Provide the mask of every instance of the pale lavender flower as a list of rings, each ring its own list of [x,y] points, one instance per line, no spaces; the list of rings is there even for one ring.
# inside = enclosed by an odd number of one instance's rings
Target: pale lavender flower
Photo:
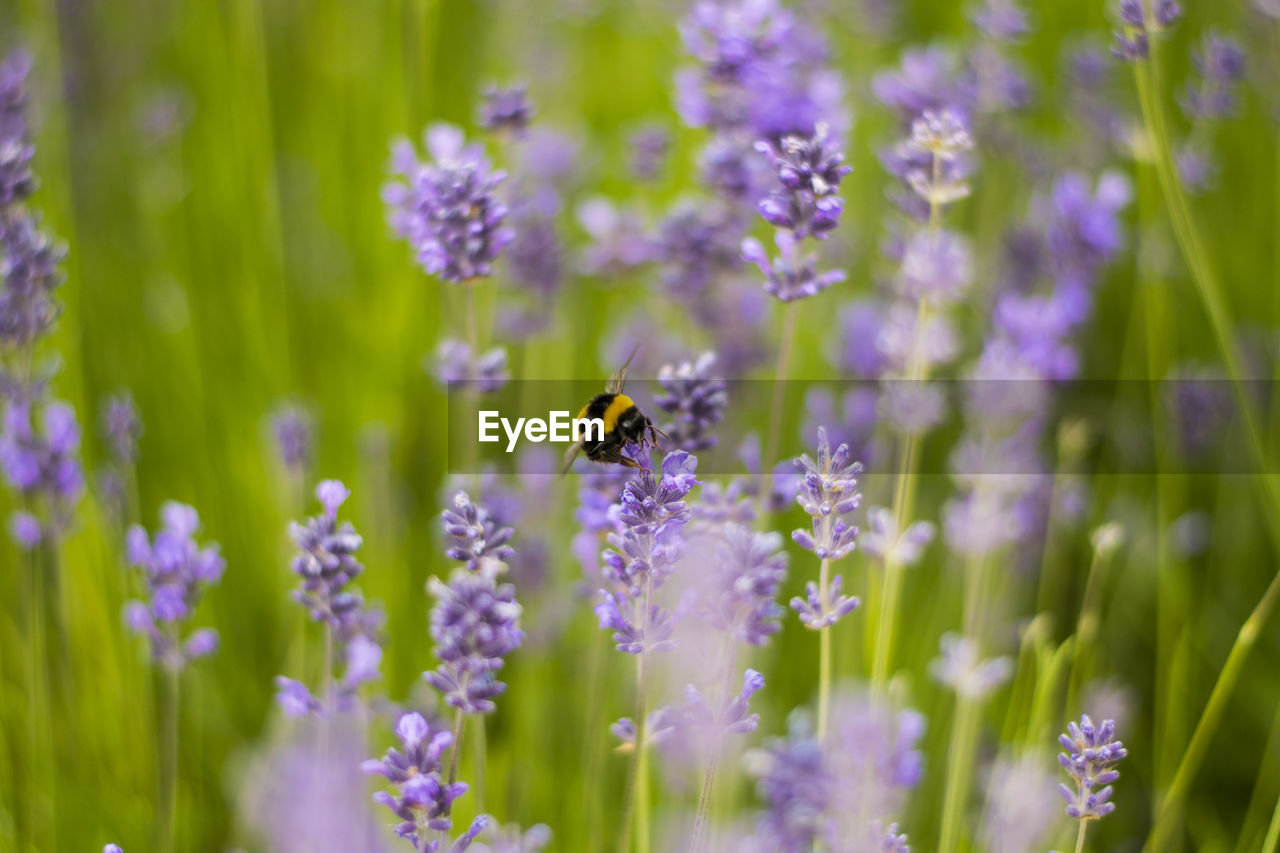
[[[427,369],[440,383],[448,388],[465,388],[473,386],[483,394],[499,390],[509,381],[508,358],[505,348],[499,346],[473,357],[470,347],[466,342],[451,337],[441,340]]]
[[[453,741],[453,735],[447,731],[431,732],[427,722],[420,713],[412,712],[399,717],[395,730],[401,742],[401,749],[389,748],[383,759],[371,759],[361,763],[361,770],[366,773],[385,776],[392,785],[394,792],[380,791],[374,795],[374,801],[389,808],[400,820],[395,829],[397,835],[413,843],[419,851],[437,851],[437,841],[427,841],[427,833],[448,832],[453,827],[451,814],[454,801],[470,788],[465,782],[447,782],[443,777],[442,755]]]
[[[1182,10],[1177,0],[1120,0],[1119,7],[1120,26],[1114,30],[1113,54],[1119,59],[1130,62],[1144,60],[1148,54],[1149,38],[1171,28],[1181,18]]]
[[[125,621],[131,631],[148,635],[153,658],[167,668],[180,669],[192,660],[210,653],[216,648],[216,635],[209,629],[198,630],[182,638],[182,624],[190,618],[205,589],[221,578],[226,565],[216,544],[201,546],[194,540],[200,526],[196,509],[176,502],[167,502],[161,509],[162,528],[152,537],[139,525],[131,527],[126,538],[126,552],[129,563],[142,570],[148,601],[131,601],[125,607]]]
[[[710,558],[696,569],[706,574],[705,582],[700,576],[696,582],[704,583],[696,607],[698,613],[711,627],[728,635],[736,642],[761,647],[780,627],[779,621],[785,610],[775,600],[787,570],[787,556],[783,549],[780,534],[756,532],[741,524],[729,522],[714,530]]]
[[[499,566],[509,560],[515,550],[507,544],[515,532],[509,527],[502,527],[495,523],[486,507],[474,502],[465,491],[458,491],[453,497],[453,507],[442,512],[444,531],[452,540],[445,554],[451,559],[461,562],[469,571],[492,575],[501,572]]]
[[[1050,794],[1054,787],[1054,776],[1046,771],[1033,756],[1017,759],[998,759],[989,769],[982,836],[983,849],[996,853],[1030,853],[1043,850],[1043,840],[1056,821],[1058,813]]]
[[[101,423],[102,432],[115,461],[120,464],[131,464],[136,461],[138,442],[143,432],[143,427],[131,394],[127,389],[107,397]]]
[[[483,843],[477,846],[478,853],[540,853],[552,842],[552,833],[549,827],[544,824],[536,824],[527,830],[515,825],[498,828],[491,838],[487,837]]]
[[[27,134],[27,112],[28,102],[27,79],[32,63],[30,54],[25,49],[18,49],[13,51],[0,62],[0,140],[14,140],[24,138]]]
[[[757,826],[763,849],[788,853],[807,853],[815,848],[844,851],[904,850],[906,838],[899,835],[891,817],[902,808],[905,792],[917,784],[922,774],[922,759],[915,746],[923,733],[923,717],[911,710],[894,713],[891,708],[862,696],[838,696],[832,716],[833,728],[821,742],[810,734],[806,719],[793,713],[788,738],[768,740],[763,748],[749,752],[745,761],[748,773],[757,779],[757,791],[766,804]]]
[[[671,295],[687,303],[705,293],[722,273],[739,268],[739,247],[744,227],[738,219],[713,206],[680,203],[658,225],[655,241],[663,284]]]
[[[1119,216],[1132,198],[1132,187],[1127,178],[1117,172],[1104,172],[1092,187],[1088,178],[1078,173],[1069,173],[1056,182],[1047,203],[1047,216],[1049,223],[1046,235],[1055,277],[1065,286],[1082,286],[1092,283],[1102,266],[1111,260],[1123,245],[1123,234]]]
[[[523,135],[534,114],[534,109],[529,100],[525,83],[508,87],[490,86],[483,91],[483,99],[479,112],[479,125],[487,130],[517,136]]]
[[[949,633],[940,638],[941,656],[932,661],[930,667],[931,674],[937,681],[950,687],[963,699],[980,700],[1007,681],[1012,675],[1012,661],[1006,657],[981,660],[977,642],[971,638]]]
[[[43,532],[42,525],[38,517],[28,512],[19,510],[12,513],[9,520],[9,531],[14,542],[23,550],[30,551],[36,548],[43,539]]]
[[[1227,118],[1235,114],[1237,107],[1235,90],[1246,70],[1245,52],[1234,39],[1211,32],[1205,35],[1199,49],[1192,52],[1192,59],[1199,76],[1186,84],[1181,103],[1183,108],[1194,121],[1217,120]]]
[[[558,195],[550,187],[544,186],[518,198],[512,203],[511,220],[513,238],[507,249],[505,267],[507,277],[526,290],[539,301],[550,300],[564,281],[564,251],[555,220],[561,205]]]
[[[0,266],[3,283],[0,287],[0,345],[20,349],[29,347],[52,328],[62,309],[53,295],[64,279],[60,267],[67,251],[38,229],[38,219],[21,209],[0,216],[0,252],[4,253]]]
[[[508,211],[494,193],[506,174],[493,171],[479,146],[467,146],[461,129],[445,124],[436,124],[427,129],[424,140],[432,161],[424,164],[409,141],[398,142],[393,148],[392,171],[401,179],[387,184],[382,191],[393,230],[409,243],[425,272],[459,284],[490,275],[493,263],[512,238],[510,230],[503,225]]]
[[[879,301],[871,299],[861,299],[843,305],[839,313],[839,334],[836,341],[838,348],[831,356],[831,361],[845,371],[860,379],[878,377],[885,368],[885,358],[877,343],[879,331],[885,324],[885,309]]]
[[[578,505],[575,511],[575,518],[581,529],[574,539],[571,549],[582,565],[585,574],[594,579],[600,568],[600,553],[605,534],[614,530],[614,523],[610,511],[611,507],[619,501],[625,485],[630,480],[630,470],[621,466],[590,466],[580,477]]]
[[[619,502],[609,511],[615,520],[615,530],[608,535],[609,548],[602,556],[602,576],[614,589],[600,591],[601,600],[595,609],[601,628],[612,630],[617,650],[632,654],[671,647],[673,616],[652,600],[652,593],[661,587],[674,569],[685,544],[680,532],[692,516],[684,499],[697,482],[695,475],[697,459],[684,451],[676,450],[664,456],[659,476],[644,467],[626,484]]]
[[[809,444],[816,441],[818,428],[825,428],[831,441],[838,445],[847,444],[856,458],[870,459],[874,454],[872,436],[876,425],[878,396],[873,387],[856,387],[846,392],[838,399],[827,388],[813,387],[806,392],[804,403],[804,419],[800,435],[802,444]]]
[[[270,853],[386,853],[381,821],[367,795],[365,779],[358,768],[366,754],[365,736],[355,720],[344,724],[328,721],[293,727],[288,739],[265,750],[258,749],[248,764],[242,783],[235,785],[241,813]],[[325,749],[316,748],[322,737],[327,739]]]
[[[959,78],[954,57],[940,47],[933,46],[926,48],[915,48],[904,51],[899,68],[876,75],[872,82],[872,91],[876,98],[886,105],[896,110],[903,119],[910,121],[927,110],[938,110],[959,105],[959,94],[956,82]]]
[[[678,727],[681,745],[696,749],[705,749],[710,745],[714,748],[730,735],[749,733],[755,731],[759,723],[759,715],[749,711],[750,698],[765,686],[763,674],[748,668],[743,674],[742,687],[736,695],[726,696],[720,707],[714,709],[701,692],[692,683],[686,686],[682,703],[674,712],[677,718],[674,724]]]
[[[1121,742],[1115,740],[1115,723],[1110,719],[1095,727],[1089,716],[1085,714],[1078,725],[1074,722],[1069,722],[1067,734],[1059,736],[1059,742],[1065,751],[1058,756],[1061,765],[1076,783],[1074,789],[1064,784],[1059,785],[1059,791],[1068,804],[1065,810],[1069,817],[1079,820],[1097,819],[1110,814],[1116,807],[1110,800],[1113,790],[1110,784],[1120,777],[1114,766],[1128,754]]]
[[[674,366],[666,363],[659,371],[657,380],[663,391],[654,400],[655,406],[672,416],[673,420],[663,425],[663,430],[669,435],[673,447],[692,452],[708,449],[715,446],[717,438],[711,431],[720,421],[728,404],[726,381],[715,375],[716,355],[708,350],[692,361],[684,361]]]
[[[857,528],[845,523],[841,517],[851,514],[859,505],[862,495],[857,490],[857,477],[862,471],[861,464],[852,459],[848,445],[841,444],[832,452],[825,429],[819,428],[816,459],[805,454],[794,460],[794,466],[804,477],[796,500],[813,521],[813,535],[803,530],[793,531],[793,538],[800,546],[815,553],[821,559],[841,559],[853,550]]]
[[[862,547],[865,552],[886,562],[899,566],[910,566],[915,564],[933,539],[935,534],[935,526],[929,521],[918,521],[911,524],[904,530],[899,530],[899,525],[892,511],[883,507],[869,507],[867,514],[870,529],[862,533]]]
[[[700,179],[704,184],[726,200],[740,204],[758,195],[757,189],[764,183],[766,166],[752,148],[735,139],[719,136],[711,140],[703,150],[700,160]]]
[[[488,714],[496,708],[493,698],[505,691],[506,685],[495,677],[495,671],[503,666],[505,657],[520,645],[524,636],[518,625],[521,611],[513,585],[496,583],[491,576],[459,569],[454,572],[447,585],[435,577],[428,581],[428,590],[437,600],[431,611],[431,631],[440,665],[434,670],[423,674],[427,682],[441,692],[448,704],[468,714]]]
[[[42,496],[61,504],[74,505],[83,491],[83,474],[77,456],[80,445],[80,432],[74,409],[68,404],[58,401],[45,404],[41,413],[39,433],[34,429],[33,406],[24,399],[11,399],[5,409],[0,429],[0,467],[10,485],[20,492],[33,497]]]
[[[278,407],[271,416],[270,423],[278,457],[285,467],[292,471],[303,471],[311,459],[314,437],[313,417],[306,410],[296,405],[285,404]]]
[[[910,299],[918,301],[926,300],[932,305],[956,302],[964,298],[973,279],[973,260],[971,247],[965,237],[946,229],[919,230],[906,243],[898,276],[898,291]]]
[[[669,151],[671,143],[670,135],[665,127],[658,125],[649,125],[639,129],[630,137],[631,161],[631,172],[640,181],[650,181],[656,178],[661,171]]]
[[[580,263],[584,273],[606,277],[623,275],[659,258],[659,251],[655,241],[649,234],[641,216],[634,210],[620,207],[615,203],[600,196],[583,201],[576,210],[577,220],[591,241],[583,253]]]
[[[984,0],[981,6],[970,14],[971,20],[990,37],[999,41],[1011,42],[1020,40],[1030,32],[1031,28],[1027,14],[1015,0]]]

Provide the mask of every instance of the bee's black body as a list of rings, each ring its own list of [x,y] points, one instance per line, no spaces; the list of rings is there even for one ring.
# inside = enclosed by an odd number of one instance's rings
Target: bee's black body
[[[587,458],[593,461],[605,463],[625,463],[621,453],[626,444],[643,444],[653,426],[648,417],[625,395],[607,392],[596,395],[580,413],[579,418],[600,419],[604,422],[604,436],[598,440],[593,435],[582,442],[582,449]]]

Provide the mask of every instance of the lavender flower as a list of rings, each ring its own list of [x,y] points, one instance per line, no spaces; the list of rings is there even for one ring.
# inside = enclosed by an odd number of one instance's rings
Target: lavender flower
[[[521,608],[516,600],[514,587],[509,584],[497,584],[492,577],[457,569],[447,585],[436,578],[429,579],[428,589],[437,601],[431,612],[431,635],[436,645],[436,654],[442,663],[434,670],[423,674],[426,680],[443,694],[448,704],[468,714],[491,713],[495,708],[492,698],[502,693],[506,685],[495,677],[494,672],[503,666],[504,658],[521,644],[524,636],[518,625]]]
[[[843,163],[843,153],[838,145],[828,142],[828,128],[819,123],[812,137],[786,136],[776,146],[768,142],[757,143],[756,148],[765,155],[776,175],[780,187],[759,203],[758,208],[762,217],[777,228],[791,231],[798,240],[810,235],[822,240],[837,225],[842,211],[842,203],[838,195],[839,183],[852,169]]]
[[[487,130],[515,136],[522,135],[533,117],[534,111],[527,94],[527,86],[522,83],[505,88],[491,85],[485,89],[479,115],[479,125]]]
[[[493,171],[479,146],[467,146],[461,129],[445,124],[428,127],[424,140],[433,162],[423,163],[410,143],[402,140],[393,149],[392,170],[400,179],[384,186],[383,197],[389,209],[389,222],[398,235],[407,241],[426,272],[459,284],[489,275],[498,256],[513,236],[504,226],[507,210],[494,193],[506,174]]]
[[[1025,853],[1043,848],[1042,841],[1057,819],[1057,811],[1052,800],[1044,794],[1053,787],[1053,776],[1032,756],[1014,760],[999,759],[990,767],[981,841],[984,848],[994,853]]]
[[[674,447],[694,452],[715,447],[717,437],[709,432],[722,419],[728,400],[725,381],[712,375],[716,360],[715,353],[703,352],[695,361],[683,361],[678,366],[665,365],[659,370],[658,381],[664,392],[654,399],[656,407],[673,416],[673,420],[663,427]]]
[[[442,512],[445,533],[452,538],[452,543],[446,551],[447,556],[462,563],[470,571],[494,576],[502,570],[499,565],[510,559],[515,550],[507,544],[515,531],[508,527],[499,527],[493,520],[485,507],[473,502],[465,491],[459,491],[453,498],[453,509],[447,509]]]
[[[683,743],[696,748],[706,749],[708,745],[718,745],[728,735],[749,733],[755,731],[759,723],[759,714],[749,712],[750,697],[764,687],[765,681],[762,673],[748,668],[743,675],[741,690],[735,695],[727,696],[719,708],[713,708],[699,690],[692,684],[685,686],[684,701],[677,711],[679,729]]]
[[[1027,14],[1014,0],[984,0],[983,4],[971,14],[971,20],[991,38],[1004,42],[1018,41],[1027,35],[1031,29]]]
[[[181,669],[193,659],[212,653],[217,646],[217,633],[211,629],[199,629],[182,638],[181,627],[191,616],[205,588],[221,579],[225,564],[216,544],[201,547],[195,540],[200,521],[194,508],[177,502],[167,502],[161,509],[162,528],[151,539],[141,526],[135,525],[127,533],[126,552],[129,563],[142,571],[149,601],[131,601],[125,607],[125,622],[131,631],[149,636],[153,658],[170,669]]]
[[[890,818],[903,806],[903,794],[918,783],[922,770],[921,756],[915,747],[923,732],[923,717],[912,711],[893,712],[886,706],[859,696],[840,696],[835,706],[833,730],[821,741],[811,736],[805,718],[793,713],[788,738],[767,741],[764,748],[747,753],[746,770],[757,779],[757,791],[766,804],[757,826],[763,849],[800,853],[816,848],[845,851],[903,850],[907,841]]]
[[[795,467],[804,477],[796,502],[813,518],[813,535],[801,530],[793,531],[793,538],[800,546],[815,553],[821,559],[841,559],[853,550],[857,528],[848,525],[839,517],[854,512],[861,500],[861,494],[857,490],[857,476],[862,470],[861,464],[851,459],[848,445],[840,445],[832,452],[825,429],[821,427],[818,432],[817,460],[805,454],[794,460]]]
[[[1065,810],[1069,817],[1082,821],[1101,818],[1115,810],[1115,804],[1109,801],[1113,791],[1110,784],[1120,777],[1113,767],[1128,754],[1121,742],[1114,740],[1115,728],[1114,720],[1105,720],[1096,728],[1088,715],[1084,715],[1078,725],[1074,722],[1069,723],[1067,733],[1058,738],[1065,752],[1059,754],[1059,762],[1075,782],[1075,790],[1064,784],[1059,784],[1059,791],[1068,804]]]
[[[293,593],[294,599],[305,606],[314,620],[327,624],[341,635],[358,631],[362,601],[358,593],[347,588],[348,584],[364,570],[356,556],[364,542],[350,522],[338,522],[337,512],[350,493],[340,481],[328,480],[320,483],[315,492],[323,507],[323,512],[301,523],[290,523],[289,535],[299,549],[292,562],[292,569],[301,579],[300,588]]]
[[[927,110],[912,124],[911,133],[907,140],[898,147],[897,156],[905,168],[903,177],[917,195],[927,203],[931,210],[939,209],[968,196],[970,189],[965,179],[968,173],[968,164],[963,155],[972,150],[973,144],[965,121],[959,113],[949,109],[936,112]]]
[[[626,485],[619,502],[610,511],[616,519],[616,529],[607,536],[611,547],[602,554],[602,576],[614,589],[600,591],[601,600],[595,609],[601,628],[611,629],[617,650],[632,654],[669,647],[674,620],[664,609],[651,601],[652,593],[661,587],[673,570],[684,547],[681,531],[690,518],[690,512],[684,498],[698,481],[695,477],[697,459],[684,451],[676,450],[663,457],[659,478],[648,468],[641,469]]]
[[[869,507],[867,514],[870,529],[862,534],[862,547],[865,552],[886,562],[899,566],[911,566],[917,562],[934,537],[936,527],[929,521],[916,521],[900,532],[897,521],[891,510],[881,507]]]
[[[784,303],[810,297],[845,279],[844,270],[833,270],[823,273],[817,272],[815,255],[800,257],[796,242],[789,232],[781,231],[774,238],[780,254],[771,260],[764,248],[759,242],[750,237],[742,242],[742,258],[758,267],[765,277],[764,290]]]
[[[465,388],[474,386],[481,394],[500,390],[509,379],[507,354],[504,348],[496,347],[474,357],[468,344],[458,339],[445,338],[437,346],[432,363],[428,370],[440,383],[448,388]]]
[[[438,841],[427,841],[427,832],[448,832],[452,826],[451,812],[454,801],[468,790],[469,786],[462,782],[446,782],[442,776],[441,756],[453,741],[453,735],[446,731],[431,732],[426,720],[419,713],[411,712],[400,717],[395,730],[401,742],[401,749],[389,748],[383,759],[370,759],[360,765],[364,773],[382,775],[391,782],[394,792],[380,791],[374,795],[374,800],[390,809],[400,820],[395,829],[397,835],[410,841],[420,851],[438,851]]]
[[[836,575],[830,581],[823,595],[818,583],[812,581],[806,582],[806,594],[805,598],[793,597],[789,605],[797,612],[802,623],[811,630],[820,630],[829,628],[860,605],[860,600],[855,596],[846,596],[842,594],[842,576]]]
[[[956,302],[964,298],[973,278],[973,266],[972,251],[967,241],[959,234],[941,228],[920,231],[907,240],[898,277],[898,291],[911,300],[920,301],[927,300],[932,305]]]
[[[580,261],[581,268],[586,274],[610,277],[622,275],[655,260],[659,254],[655,241],[646,233],[646,227],[640,215],[633,210],[619,207],[607,199],[596,197],[585,201],[576,209],[578,222],[591,240]]]
[[[102,420],[102,433],[116,462],[120,464],[131,464],[136,461],[138,441],[142,434],[143,427],[131,394],[125,390],[107,398]]]
[[[0,216],[0,252],[4,253],[0,266],[3,283],[0,293],[0,346],[20,349],[29,347],[52,328],[62,308],[53,296],[63,279],[60,265],[67,251],[38,230],[38,219],[22,210],[15,210]]]
[[[1120,26],[1114,30],[1113,54],[1119,59],[1130,62],[1144,60],[1148,54],[1149,38],[1171,28],[1181,18],[1182,10],[1177,0],[1120,0],[1119,7]],[[1147,8],[1148,2],[1151,8],[1149,14]]]
[[[941,48],[932,47],[908,50],[903,54],[899,68],[876,75],[872,82],[872,92],[878,100],[897,111],[904,120],[910,121],[927,110],[939,110],[957,105],[960,101],[955,83],[959,77],[953,56]]]
[[[651,125],[640,129],[632,135],[630,141],[632,174],[641,181],[651,181],[657,177],[669,152],[671,141],[668,131],[663,126]]]
[[[23,550],[30,551],[36,548],[43,539],[43,527],[38,517],[31,513],[19,510],[12,513],[9,520],[9,531],[14,542]]]
[[[1193,62],[1200,78],[1188,83],[1181,102],[1184,110],[1194,121],[1217,120],[1232,116],[1236,110],[1235,88],[1244,75],[1246,66],[1244,51],[1234,39],[1215,33],[1205,35],[1199,50],[1193,52]]]
[[[931,673],[936,680],[952,688],[963,699],[978,700],[983,698],[1009,679],[1012,674],[1012,662],[1006,657],[984,660],[979,660],[979,650],[976,640],[949,633],[941,638],[941,656],[931,663]]]
[[[288,470],[300,472],[305,469],[311,459],[314,436],[314,429],[311,416],[306,410],[298,406],[285,404],[277,408],[270,418],[271,430],[274,438],[279,459]]]
[[[698,613],[712,627],[729,635],[734,641],[761,647],[780,627],[779,620],[785,610],[776,603],[776,597],[787,570],[787,557],[779,533],[759,533],[743,525],[730,522],[722,525],[713,535],[712,556],[705,565],[708,581],[699,596]]]

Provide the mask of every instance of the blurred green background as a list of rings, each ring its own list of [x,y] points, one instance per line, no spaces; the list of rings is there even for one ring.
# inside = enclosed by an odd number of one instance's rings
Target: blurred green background
[[[238,766],[283,727],[271,698],[274,675],[298,672],[301,611],[289,598],[287,521],[305,510],[274,460],[265,418],[283,398],[300,400],[317,413],[316,477],[340,477],[354,490],[348,513],[365,537],[363,592],[389,612],[385,690],[395,700],[409,695],[432,660],[423,581],[447,567],[438,540],[444,396],[421,369],[457,296],[423,275],[388,229],[378,191],[387,174],[388,141],[441,119],[470,125],[484,83],[528,79],[540,120],[582,134],[587,171],[580,194],[630,195],[625,139],[642,121],[666,121],[676,134],[672,173],[644,199],[656,209],[686,189],[702,134],[680,128],[672,109],[671,74],[683,60],[673,2],[235,0],[4,2],[0,7],[0,47],[31,49],[39,190],[33,202],[70,250],[55,348],[63,364],[56,388],[81,413],[88,469],[104,454],[96,429],[102,396],[129,387],[146,423],[138,475],[143,521],[151,527],[160,502],[177,498],[199,508],[206,538],[221,542],[229,570],[201,607],[196,623],[219,627],[223,648],[184,675],[179,832],[180,850],[260,849],[237,813]],[[1136,849],[1238,629],[1276,569],[1246,477],[1134,476],[1094,480],[1088,524],[1047,544],[1057,573],[1044,634],[1025,648],[1052,648],[1072,631],[1088,562],[1086,527],[1119,516],[1131,540],[1108,575],[1096,675],[1126,686],[1131,706],[1120,811],[1096,830],[1095,849]],[[622,821],[625,761],[608,753],[607,723],[630,710],[630,676],[574,588],[581,570],[569,556],[573,484],[558,485],[548,516],[555,582],[526,605],[526,630],[540,636],[508,664],[510,687],[489,724],[488,809],[507,821],[550,823],[560,850],[605,849]],[[10,754],[0,755],[0,849],[13,849],[16,791],[38,791],[57,827],[42,842],[70,852],[117,840],[130,852],[150,849],[157,742],[151,670],[141,641],[124,631],[119,612],[128,592],[116,535],[95,500],[86,497],[62,556],[73,682],[50,716],[57,760],[20,779]],[[1209,25],[1239,32],[1258,57],[1242,117],[1221,128],[1219,188],[1195,204],[1241,332],[1264,369],[1273,364],[1280,309],[1276,125],[1261,91],[1276,91],[1277,29],[1262,30],[1245,2],[1194,4],[1164,51],[1168,82],[1186,79],[1188,47]],[[868,78],[909,44],[973,38],[962,4],[902,3],[890,40],[868,39],[858,10],[836,1],[819,10],[854,107],[844,234],[849,281],[801,307],[796,375],[822,376],[833,303],[872,289],[887,184],[875,152],[895,134],[893,119],[868,96]],[[1161,377],[1173,363],[1214,360],[1214,346],[1172,240],[1149,165],[1118,161],[1138,186],[1127,253],[1111,270],[1082,343],[1086,376]],[[1280,790],[1280,625],[1268,625],[1248,664],[1187,807],[1187,850],[1254,850]],[[928,716],[926,776],[905,826],[925,851],[935,836],[951,699],[923,675],[942,631],[957,622],[959,579],[947,557],[936,553],[907,580],[901,655],[912,703]],[[611,284],[575,276],[549,338],[513,353],[515,375],[584,379],[608,374],[600,349],[612,315],[643,300],[644,279]],[[1037,85],[1037,105],[1019,126],[1035,137],[1077,133],[1061,104],[1063,47],[1110,32],[1108,9],[1093,2],[1035,4],[1035,33],[1017,52]],[[771,680],[759,701],[764,734],[782,733],[786,712],[810,699],[816,639],[792,619],[758,664]],[[27,654],[19,626],[19,554],[7,539],[0,546],[0,657],[4,662],[0,717],[8,748],[21,741]],[[984,162],[956,224],[994,245],[991,225],[1023,215],[1034,181],[1005,162]],[[1157,566],[1159,530],[1192,507],[1210,513],[1214,534],[1205,555]],[[857,619],[837,629],[837,672],[863,672]],[[982,755],[1017,733],[1000,701],[990,708]],[[1009,567],[1011,610],[1031,616],[1035,585]],[[933,518],[949,487],[942,476],[924,482],[921,512]],[[786,598],[817,569],[796,549]],[[670,785],[658,802],[687,811],[696,792]],[[753,802],[742,778],[723,795],[722,811]],[[1133,102],[1124,69],[1115,75],[1117,100]],[[370,755],[389,743],[389,725],[372,732]],[[734,411],[732,417],[765,425],[765,411]],[[602,677],[599,697],[586,701],[590,673]],[[861,557],[843,568],[857,589]],[[1053,714],[1053,732],[1079,708]],[[587,771],[594,760],[605,770],[599,785]],[[797,400],[785,434],[800,425]]]

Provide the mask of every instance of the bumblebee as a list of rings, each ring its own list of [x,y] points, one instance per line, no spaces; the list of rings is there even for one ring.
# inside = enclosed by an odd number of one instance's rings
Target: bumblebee
[[[578,453],[583,452],[589,460],[603,464],[616,463],[633,468],[641,467],[637,462],[622,455],[623,449],[631,443],[643,448],[657,445],[656,437],[670,438],[658,429],[632,399],[623,393],[627,370],[637,351],[638,346],[624,364],[607,382],[605,392],[594,396],[579,413],[578,419],[601,419],[604,426],[603,436],[598,439],[593,436],[576,442],[565,454],[561,475],[569,471]]]

